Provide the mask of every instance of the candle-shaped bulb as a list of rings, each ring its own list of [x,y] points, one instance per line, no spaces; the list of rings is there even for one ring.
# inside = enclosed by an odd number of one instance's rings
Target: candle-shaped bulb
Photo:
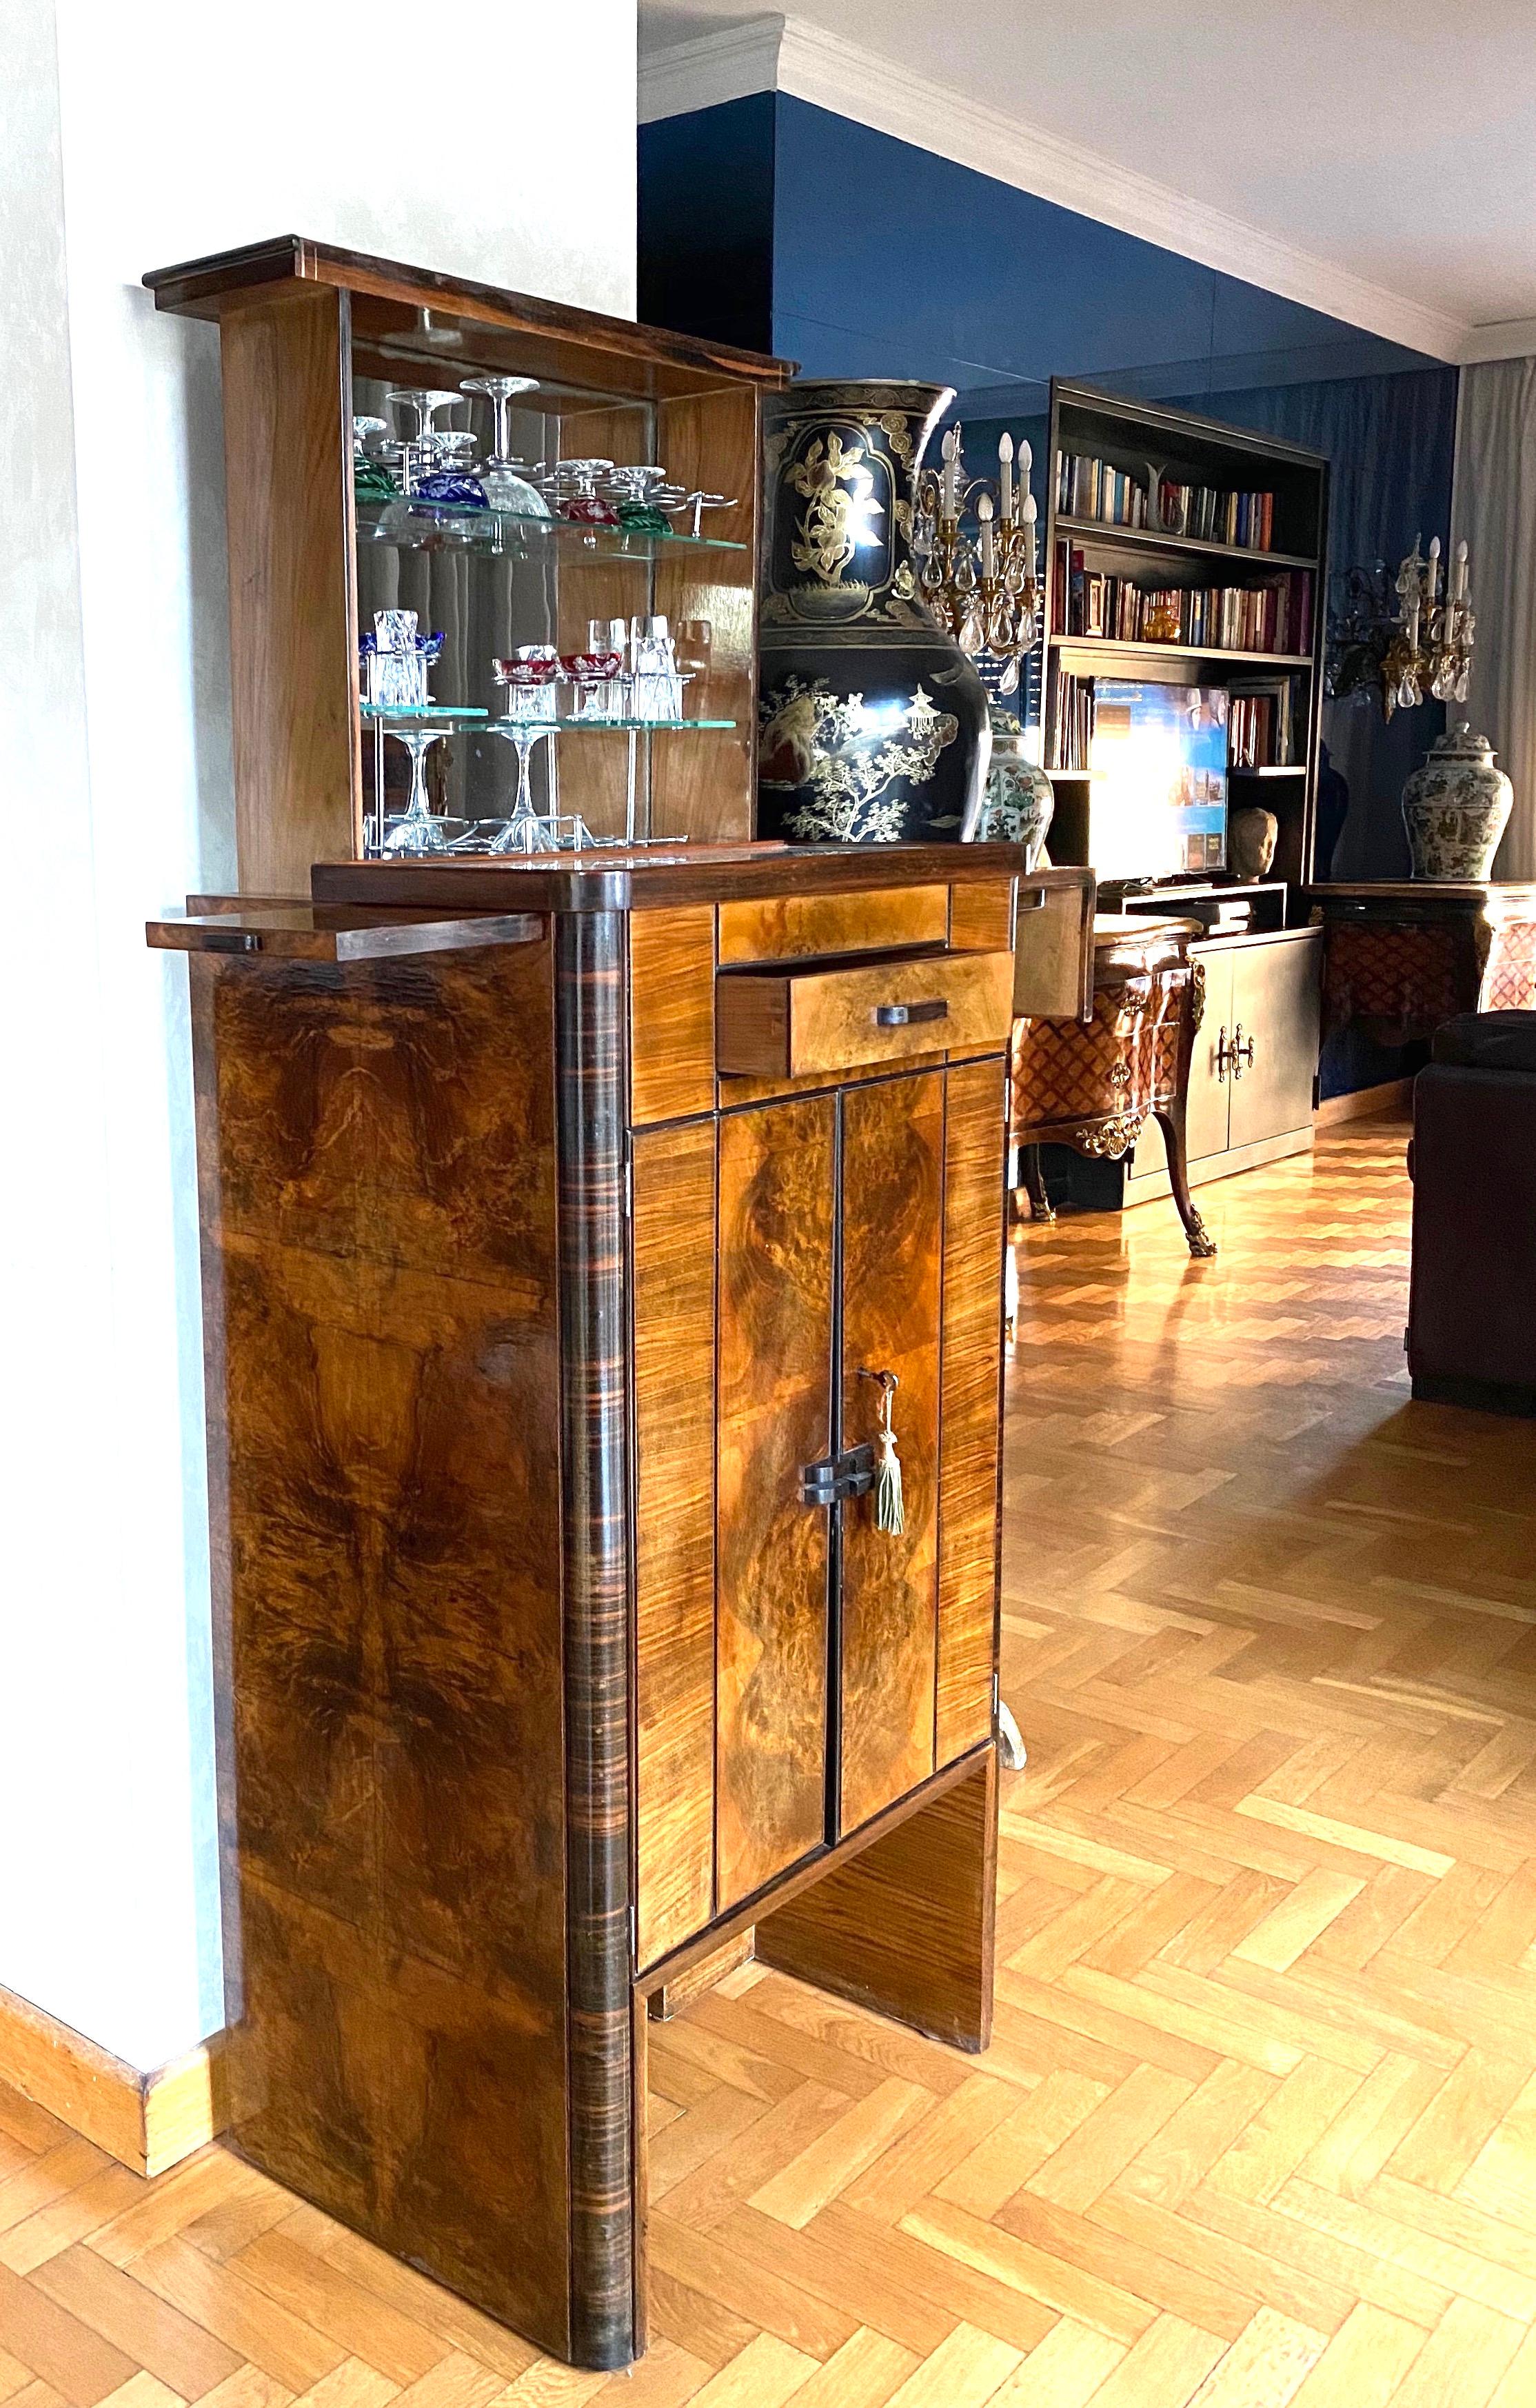
[[[1031,448],[1028,440],[1020,440],[1017,452],[1019,480],[1022,486],[1028,487],[1031,479],[1032,464],[1032,454]]]
[[[976,511],[979,527],[983,574],[987,580],[992,579],[995,572],[995,546],[993,504],[989,494],[983,492],[978,498]]]
[[[999,439],[998,452],[1000,467],[1000,513],[1004,523],[1012,524],[1014,517],[1014,445],[1011,434],[1004,432]]]
[[[943,484],[945,516],[953,520],[959,515],[957,509],[960,433],[958,424],[947,429],[943,439],[942,453],[945,463]]]
[[[1458,545],[1456,556],[1456,576],[1455,597],[1458,602],[1464,599],[1467,592],[1469,580],[1469,545],[1464,538]]]

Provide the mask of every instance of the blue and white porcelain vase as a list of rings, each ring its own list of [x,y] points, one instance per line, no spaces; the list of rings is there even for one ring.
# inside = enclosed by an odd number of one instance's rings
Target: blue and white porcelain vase
[[[991,741],[986,693],[971,660],[935,625],[920,601],[911,554],[914,489],[929,435],[954,396],[950,389],[905,381],[803,383],[764,398],[765,506],[761,612],[758,834],[796,842],[867,843],[970,839],[981,831]]]
[[[1054,815],[1055,791],[1045,771],[1027,756],[1025,731],[1012,712],[995,704],[988,712],[992,741],[983,820],[977,835],[983,839],[1014,842],[1025,848],[1027,868],[1034,869]]]
[[[1486,737],[1472,734],[1465,721],[1434,740],[1426,762],[1406,781],[1401,804],[1416,879],[1444,882],[1486,883],[1513,808],[1513,786],[1507,775],[1497,767],[1494,751]]]

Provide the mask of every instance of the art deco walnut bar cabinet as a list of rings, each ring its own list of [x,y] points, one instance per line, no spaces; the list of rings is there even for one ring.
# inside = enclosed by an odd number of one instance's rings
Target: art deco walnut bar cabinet
[[[150,939],[191,956],[215,1558],[229,1707],[230,2092],[235,2143],[277,2178],[559,2355],[590,2369],[624,2365],[643,2348],[647,2006],[754,1927],[763,1958],[972,2050],[988,2034],[996,1804],[994,1740],[1005,1057],[1011,1013],[1080,1011],[1092,881],[998,846],[797,851],[753,844],[759,395],[788,366],[289,237],[151,276],[157,305],[219,321],[225,408],[240,896],[197,898]],[[558,810],[646,845],[507,858],[359,859],[388,824],[388,781],[359,689],[358,644],[373,609],[410,609],[445,636],[431,706],[455,725],[436,811],[475,823],[505,799],[509,748],[485,733],[491,656],[536,641],[579,652],[592,619],[663,612],[695,645],[687,720],[650,729],[562,723]],[[479,392],[486,378],[525,377],[516,440],[542,461],[661,462],[680,482],[728,497],[702,536],[492,516],[446,527],[356,495],[351,422],[390,406],[393,387]],[[860,1373],[892,1373],[905,1526],[875,1512],[879,1388]]]
[[[749,1925],[762,1958],[972,2050],[988,2037],[996,1815],[994,1714],[1005,1075],[1018,851],[990,846],[801,853],[755,846],[562,863],[364,863],[316,869],[313,908],[240,905],[156,925],[152,939],[192,955],[216,1537],[229,1603],[243,2000],[232,2044],[235,2139],[268,2172],[557,2353],[587,2367],[622,2365],[644,2345],[645,1998]],[[905,1528],[877,1528],[871,1467],[880,1400],[863,1371],[894,1371]],[[1078,892],[1077,871],[1022,881],[1023,900]]]

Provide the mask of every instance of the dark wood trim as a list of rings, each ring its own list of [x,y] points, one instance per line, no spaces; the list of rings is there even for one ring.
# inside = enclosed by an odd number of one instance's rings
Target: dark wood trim
[[[334,962],[377,959],[541,941],[547,932],[544,917],[533,914],[476,915],[455,920],[434,920],[421,914],[314,906],[301,901],[252,910],[236,897],[232,905],[181,918],[146,923],[147,940],[150,949]]]
[[[1329,457],[1267,434],[1240,428],[1182,408],[1137,399],[1092,384],[1057,379],[1053,387],[1054,396],[1074,408],[1126,417],[1170,436],[1192,436],[1214,448],[1224,448],[1305,467],[1328,467]]]
[[[822,1846],[808,1854],[799,1864],[741,1900],[683,1945],[647,1969],[635,1981],[636,1995],[644,1998],[674,1982],[726,1942],[848,1861],[966,1778],[993,1747],[990,1740],[945,1768],[833,1847]]]
[[[252,290],[298,280],[323,283],[425,307],[449,306],[454,312],[522,332],[551,336],[625,358],[694,369],[702,380],[741,379],[775,388],[787,384],[796,370],[794,362],[606,315],[288,234],[149,272],[141,279],[162,310],[217,320],[224,299],[249,298]]]
[[[654,909],[804,893],[811,858],[817,895],[932,883],[966,884],[1018,875],[1021,892],[1087,891],[1081,867],[1027,871],[1025,848],[1003,843],[792,847],[767,843],[665,853],[572,857],[570,864],[464,856],[420,861],[396,860],[316,862],[310,874],[314,901],[453,911],[516,908],[562,913]]]
[[[625,931],[617,914],[583,914],[556,921],[557,1147],[561,1241],[559,1265],[567,1805],[569,2141],[571,2192],[571,2353],[574,2363],[592,2370],[623,2367],[634,2357],[634,2100],[631,1985],[628,1457],[626,1243],[622,1143],[627,1091]]]

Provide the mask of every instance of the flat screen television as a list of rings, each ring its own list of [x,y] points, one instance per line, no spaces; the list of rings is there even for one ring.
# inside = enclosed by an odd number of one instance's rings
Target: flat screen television
[[[1095,681],[1090,769],[1091,865],[1102,882],[1207,877],[1224,871],[1227,863],[1229,697],[1225,689],[1100,679]]]

